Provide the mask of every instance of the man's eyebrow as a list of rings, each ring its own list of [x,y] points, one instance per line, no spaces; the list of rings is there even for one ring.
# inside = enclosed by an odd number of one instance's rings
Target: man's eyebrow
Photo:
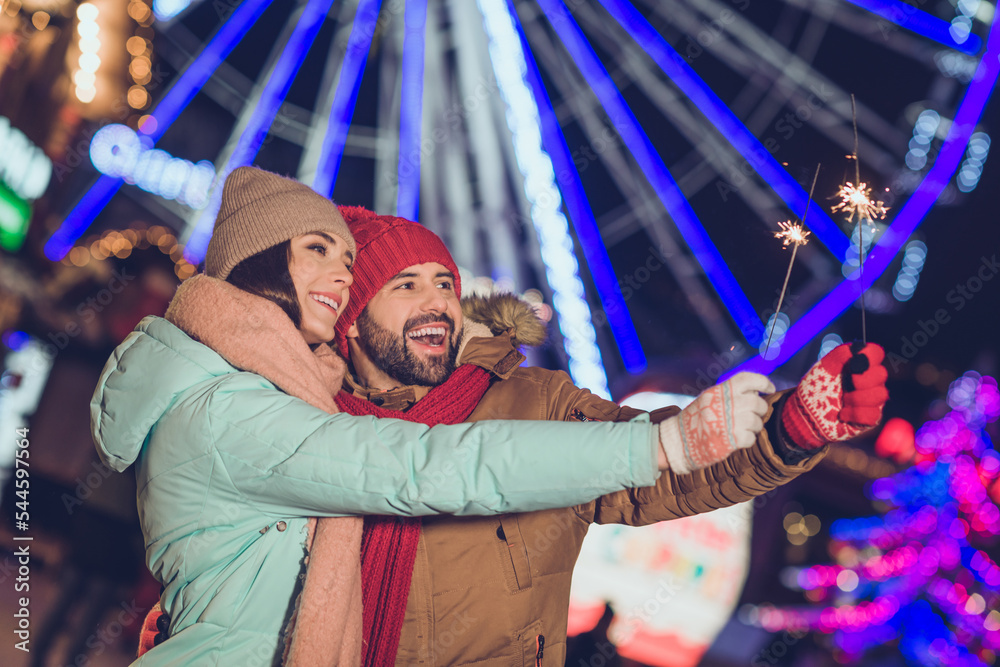
[[[454,275],[451,271],[445,270],[447,271],[438,272],[435,276],[435,278],[446,277],[451,278],[453,281],[455,277]]]
[[[403,278],[414,278],[419,276],[416,272],[408,271],[404,270],[391,278],[387,282],[395,281],[395,280]]]

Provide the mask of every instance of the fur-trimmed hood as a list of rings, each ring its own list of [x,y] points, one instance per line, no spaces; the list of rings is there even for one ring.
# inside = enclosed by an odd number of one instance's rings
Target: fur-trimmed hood
[[[518,348],[525,346],[536,347],[545,342],[547,335],[546,325],[537,315],[531,305],[517,296],[509,293],[499,293],[486,296],[473,295],[462,298],[461,305],[467,328],[476,328],[475,325],[483,325],[494,336],[506,332],[511,334],[511,342]]]

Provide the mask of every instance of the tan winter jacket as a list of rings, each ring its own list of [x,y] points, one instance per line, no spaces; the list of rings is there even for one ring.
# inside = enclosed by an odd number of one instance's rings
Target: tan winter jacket
[[[786,464],[772,447],[765,428],[754,447],[737,452],[721,463],[685,477],[663,472],[656,486],[610,494],[590,503],[566,509],[478,518],[442,516],[424,518],[396,665],[464,665],[491,666],[564,665],[571,573],[590,523],[647,524],[696,514],[745,501],[770,491],[816,466],[826,450],[798,464]],[[546,420],[628,420],[640,411],[614,404],[575,386],[565,372],[519,366],[525,357],[516,349],[518,344],[539,344],[535,333],[523,336],[524,323],[538,327],[525,304],[523,312],[510,313],[511,302],[481,302],[471,315],[487,324],[497,336],[471,339],[462,352],[461,361],[489,369],[497,378],[468,421],[493,419]],[[382,407],[405,410],[426,393],[419,387],[405,387],[377,393]],[[376,394],[359,387],[349,377],[344,388],[366,398]],[[673,407],[654,411],[652,421],[661,421],[680,411]],[[777,393],[767,398],[772,406],[782,395]]]

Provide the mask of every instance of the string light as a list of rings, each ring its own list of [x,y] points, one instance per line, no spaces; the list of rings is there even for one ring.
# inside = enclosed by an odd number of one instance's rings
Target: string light
[[[191,277],[197,272],[197,267],[183,259],[183,248],[175,236],[162,226],[157,225],[147,228],[134,228],[122,230],[111,230],[98,237],[89,237],[82,245],[76,246],[61,260],[63,264],[84,268],[92,261],[103,261],[113,256],[120,259],[128,258],[133,251],[156,247],[161,253],[170,257],[174,264],[174,273],[181,281]]]
[[[905,247],[902,265],[892,289],[893,296],[899,301],[908,301],[913,295],[926,259],[927,249],[926,245],[917,239],[908,243]]]
[[[88,2],[79,5],[76,13],[78,21],[77,27],[79,55],[76,70],[72,77],[75,84],[74,94],[81,103],[88,104],[96,98],[97,91],[96,84],[96,73],[100,67],[101,60],[98,54],[100,47],[100,28],[97,22],[100,13],[97,6]]]
[[[490,53],[499,88],[507,106],[507,118],[513,135],[516,161],[525,178],[525,193],[531,204],[531,220],[538,234],[542,258],[546,268],[546,277],[554,293],[553,301],[569,362],[570,373],[576,383],[605,398],[610,396],[600,351],[596,343],[596,334],[576,259],[572,252],[573,242],[569,233],[568,222],[561,210],[562,198],[555,182],[555,173],[551,159],[542,147],[539,114],[534,96],[524,77],[526,66],[514,23],[503,0],[481,0],[479,4],[490,44]]]

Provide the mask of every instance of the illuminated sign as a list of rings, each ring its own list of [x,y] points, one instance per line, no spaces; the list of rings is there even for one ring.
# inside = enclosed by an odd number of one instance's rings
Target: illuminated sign
[[[20,249],[24,241],[31,215],[31,208],[29,204],[19,197],[0,181],[0,247],[11,252],[15,252]]]
[[[160,149],[153,149],[151,140],[147,137],[141,137],[126,125],[110,124],[101,128],[93,137],[90,147],[90,159],[96,169],[105,175],[121,178],[127,183],[133,184],[146,191],[167,199],[176,200],[193,208],[202,208],[208,201],[210,188],[216,177],[214,166],[209,161],[201,161],[196,164],[173,156]]]
[[[748,502],[698,515],[640,527],[617,525],[593,525],[589,529],[573,574],[568,632],[572,635],[594,628],[609,603],[616,613],[607,632],[620,656],[658,667],[694,667],[730,618],[738,601],[748,571],[752,504]],[[622,404],[647,411],[672,404],[683,406],[694,399],[687,395],[644,393],[627,398]]]
[[[52,161],[21,132],[10,125],[10,121],[5,117],[0,116],[0,178],[19,198],[29,201],[37,198],[43,194],[49,183],[52,173]]]

